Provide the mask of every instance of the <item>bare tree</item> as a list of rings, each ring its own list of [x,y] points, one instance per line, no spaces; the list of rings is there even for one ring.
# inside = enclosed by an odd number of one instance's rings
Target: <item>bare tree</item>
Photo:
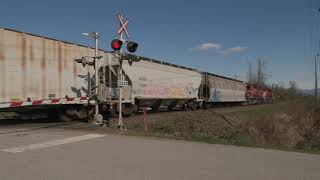
[[[251,83],[252,79],[251,81],[252,73],[252,64],[253,63],[249,62],[249,69],[247,75],[247,82]]]
[[[297,86],[297,85],[296,81],[289,81],[289,89],[295,91],[298,89]]]

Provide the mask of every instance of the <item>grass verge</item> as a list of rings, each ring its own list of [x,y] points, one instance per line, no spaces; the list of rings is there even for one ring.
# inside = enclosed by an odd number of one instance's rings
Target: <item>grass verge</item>
[[[148,127],[149,131],[145,133],[142,116],[134,119],[126,119],[126,123],[128,130],[127,134],[137,136],[147,136],[194,141],[216,144],[223,144],[244,146],[270,148],[284,150],[314,153],[320,153],[320,107],[316,107],[311,102],[301,101],[296,101],[266,105],[248,107],[230,108],[232,110],[216,109],[203,110],[188,112],[181,112],[164,115],[149,115],[148,122]]]

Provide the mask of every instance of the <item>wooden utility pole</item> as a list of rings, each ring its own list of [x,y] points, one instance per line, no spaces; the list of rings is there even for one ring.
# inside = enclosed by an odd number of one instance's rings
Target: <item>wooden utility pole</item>
[[[317,75],[318,77],[317,66],[317,58],[319,55],[318,53],[315,57],[315,92],[316,102],[318,105],[318,82],[317,77],[318,79]]]
[[[250,61],[249,66],[249,82],[252,83],[252,64]]]
[[[317,57],[319,57],[320,49],[320,41],[319,39],[318,50],[318,51],[316,55],[315,56],[315,90],[316,104],[318,104],[318,79],[317,64]]]
[[[258,79],[257,80],[259,85],[262,83],[262,81],[261,83],[262,79],[261,74],[262,76],[261,71],[261,61],[259,57],[258,60],[258,70],[257,74],[258,78],[257,76]]]

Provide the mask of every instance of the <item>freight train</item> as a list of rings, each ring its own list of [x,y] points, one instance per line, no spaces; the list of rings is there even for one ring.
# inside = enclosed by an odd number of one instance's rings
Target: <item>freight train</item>
[[[98,56],[103,56],[98,62],[99,79],[100,83],[99,87],[95,86],[94,68],[88,66],[84,67],[73,60],[85,56],[94,56],[94,50],[90,47],[9,29],[0,28],[0,111],[12,111],[22,114],[32,112],[48,111],[55,115],[66,115],[82,119],[87,116],[87,112],[97,100],[101,105],[102,111],[110,113],[118,110],[119,89],[117,83],[117,79],[119,71],[119,61],[113,52],[98,50]],[[129,82],[123,88],[122,103],[124,115],[129,115],[143,108],[159,109],[163,108],[170,109],[181,108],[194,110],[198,108],[205,108],[212,105],[229,104],[259,103],[272,101],[272,93],[270,89],[252,85],[242,81],[186,67],[144,57],[138,57],[135,62],[130,61],[131,55],[127,55],[128,59],[123,62],[124,81]],[[92,94],[93,86],[99,89],[98,97]]]

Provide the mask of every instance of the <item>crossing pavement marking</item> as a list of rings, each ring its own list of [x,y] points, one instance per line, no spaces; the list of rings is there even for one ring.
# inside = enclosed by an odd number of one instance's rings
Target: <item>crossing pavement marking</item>
[[[11,148],[5,149],[0,150],[2,151],[12,153],[18,153],[31,150],[42,149],[60,145],[66,144],[74,142],[82,141],[96,138],[103,137],[106,135],[96,134],[88,134],[86,135],[78,136],[67,138],[61,139],[45,142],[39,143],[23,146]]]

